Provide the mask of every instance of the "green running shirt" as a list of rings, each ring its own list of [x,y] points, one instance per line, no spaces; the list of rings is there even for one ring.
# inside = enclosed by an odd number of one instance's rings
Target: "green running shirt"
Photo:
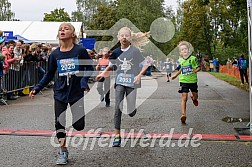
[[[179,78],[179,82],[186,83],[197,83],[197,75],[196,73],[192,73],[192,70],[194,70],[199,67],[198,61],[197,57],[191,55],[186,59],[185,59],[182,57],[180,57],[178,61],[179,61],[181,68],[181,72]]]

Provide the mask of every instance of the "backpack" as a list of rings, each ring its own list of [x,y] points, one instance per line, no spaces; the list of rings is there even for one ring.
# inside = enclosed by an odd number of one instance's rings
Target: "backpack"
[[[241,59],[240,69],[246,69],[247,67],[247,62],[244,58],[242,61]]]

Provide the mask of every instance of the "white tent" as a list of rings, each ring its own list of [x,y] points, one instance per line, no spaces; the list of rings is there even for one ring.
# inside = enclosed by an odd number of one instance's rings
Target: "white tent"
[[[5,31],[13,31],[13,36],[18,35],[19,35],[27,39],[32,42],[45,43],[57,44],[58,42],[57,37],[58,29],[61,23],[64,23],[62,22],[50,22],[32,21],[0,21],[0,30]],[[78,35],[82,32],[81,27],[82,29],[82,22],[70,22],[75,28],[76,34]]]

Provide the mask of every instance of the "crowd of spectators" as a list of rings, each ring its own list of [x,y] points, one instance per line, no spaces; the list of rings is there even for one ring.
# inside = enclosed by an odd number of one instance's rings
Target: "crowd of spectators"
[[[46,62],[51,51],[52,51],[52,47],[50,45],[37,43],[25,43],[21,40],[15,41],[10,39],[7,43],[3,37],[3,33],[4,32],[0,31],[0,36],[3,41],[1,42],[0,59],[0,78],[1,82],[0,87],[1,92],[0,93],[2,98],[4,90],[7,95],[7,100],[15,100],[20,96],[24,96],[23,89],[28,86],[31,86],[39,82],[45,74],[46,70]]]

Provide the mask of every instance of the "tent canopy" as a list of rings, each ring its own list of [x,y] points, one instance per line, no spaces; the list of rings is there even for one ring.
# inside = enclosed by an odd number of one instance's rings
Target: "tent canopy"
[[[58,43],[57,35],[59,26],[64,22],[51,22],[31,21],[0,21],[0,30],[5,31],[12,31],[14,36],[18,35],[23,37],[31,42],[45,43],[56,44]],[[75,28],[75,29],[77,36],[82,32],[81,27],[82,29],[82,22],[70,22]]]

